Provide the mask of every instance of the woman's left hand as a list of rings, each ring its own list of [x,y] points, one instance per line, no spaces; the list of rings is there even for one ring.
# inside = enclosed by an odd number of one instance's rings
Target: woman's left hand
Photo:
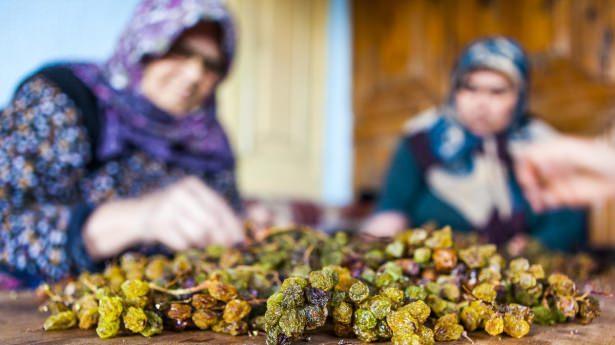
[[[515,155],[515,167],[517,178],[524,191],[529,202],[536,211],[565,206],[577,207],[590,205],[604,200],[615,195],[615,148],[610,145],[593,140],[570,137],[562,137],[548,142],[535,144]]]

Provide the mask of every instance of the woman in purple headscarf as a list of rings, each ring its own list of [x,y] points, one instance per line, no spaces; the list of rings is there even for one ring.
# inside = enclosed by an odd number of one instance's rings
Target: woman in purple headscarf
[[[228,72],[234,55],[235,41],[234,27],[228,11],[218,0],[144,0],[140,4],[110,59],[101,65],[84,63],[54,64],[43,68],[24,80],[0,119],[0,268],[24,285],[31,286],[43,280],[54,280],[83,269],[95,269],[102,260],[130,249],[162,245],[173,251],[215,243],[229,245],[244,239],[237,215],[240,205],[234,174],[234,157],[226,136],[217,118],[215,91]]]

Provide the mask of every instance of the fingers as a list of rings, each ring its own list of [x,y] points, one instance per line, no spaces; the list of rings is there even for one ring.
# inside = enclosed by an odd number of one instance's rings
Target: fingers
[[[197,198],[203,206],[203,210],[208,210],[208,214],[215,218],[217,222],[217,228],[216,235],[225,245],[231,245],[244,240],[243,227],[234,213],[224,200],[214,191],[209,188],[200,180],[196,178],[186,178],[186,186],[193,196]]]
[[[378,237],[391,237],[406,228],[406,218],[402,215],[395,212],[388,212],[384,213],[378,214],[369,219],[365,224],[361,230],[361,232]]]
[[[515,164],[515,173],[518,181],[526,197],[532,208],[536,211],[541,211],[544,206],[541,199],[542,189],[538,172],[534,167],[529,157],[523,156],[519,156]]]
[[[170,229],[166,231],[159,235],[158,239],[160,243],[168,247],[174,251],[180,251],[188,249],[190,246],[189,242],[184,235]]]
[[[208,232],[206,227],[201,223],[196,223],[187,218],[183,217],[177,217],[175,218],[178,235],[182,235],[188,242],[190,247],[204,247],[210,240]]]

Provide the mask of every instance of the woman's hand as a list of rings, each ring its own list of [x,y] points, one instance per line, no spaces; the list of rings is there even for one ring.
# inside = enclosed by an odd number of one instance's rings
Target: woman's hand
[[[378,237],[391,237],[406,229],[407,225],[407,220],[405,216],[397,212],[383,212],[374,215],[367,220],[361,228],[361,232]]]
[[[143,196],[139,198],[114,201],[103,204],[90,216],[84,229],[84,237],[86,248],[91,256],[96,259],[112,256],[131,246],[142,243],[160,243],[176,251],[194,247],[202,247],[209,244],[220,244],[228,246],[244,240],[243,229],[239,220],[221,197],[196,177],[187,177],[161,190]]]
[[[506,250],[509,256],[516,257],[522,255],[526,248],[530,240],[528,236],[524,234],[515,235],[512,239],[510,239],[506,245]]]
[[[610,145],[593,140],[569,137],[562,137],[548,142],[535,144],[520,152],[515,155],[515,167],[518,180],[522,187],[528,200],[534,209],[538,211],[564,206],[587,206],[604,200],[615,195],[615,148]]]

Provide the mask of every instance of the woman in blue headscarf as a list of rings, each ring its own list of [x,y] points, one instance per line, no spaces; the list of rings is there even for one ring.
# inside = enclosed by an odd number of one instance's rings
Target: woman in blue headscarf
[[[412,119],[406,127],[406,134],[393,157],[386,181],[383,187],[376,214],[365,225],[362,231],[379,236],[389,236],[410,226],[418,226],[431,222],[441,226],[449,225],[457,231],[476,231],[486,240],[498,244],[507,242],[522,243],[526,236],[533,236],[550,248],[571,251],[585,242],[586,215],[584,211],[563,209],[540,213],[534,213],[524,197],[515,177],[513,153],[530,143],[554,137],[556,133],[546,125],[528,114],[529,61],[521,47],[510,38],[494,37],[476,41],[468,46],[461,55],[452,73],[451,90],[447,102],[437,109],[431,109]]]
[[[0,120],[0,267],[25,285],[33,285],[42,280],[55,280],[82,269],[94,269],[100,261],[127,250],[161,245],[173,251],[215,243],[229,245],[244,239],[238,215],[240,201],[235,182],[235,159],[226,135],[217,118],[215,90],[228,73],[235,51],[235,31],[229,11],[220,0],[142,0],[110,58],[103,63],[61,63],[42,68],[21,84]]]

